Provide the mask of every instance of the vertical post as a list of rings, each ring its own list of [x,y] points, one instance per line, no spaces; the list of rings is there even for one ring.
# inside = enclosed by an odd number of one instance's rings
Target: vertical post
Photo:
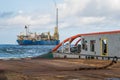
[[[59,40],[59,36],[58,27],[58,8],[56,6],[56,24],[54,32],[54,39]]]
[[[69,48],[68,52],[71,53],[71,49],[70,51],[71,45],[71,38],[69,39],[68,48]]]
[[[62,53],[64,53],[64,41],[62,44]]]
[[[53,0],[56,10],[56,27],[58,27],[58,9],[57,5],[56,0]]]
[[[25,24],[26,34],[27,37],[28,33],[27,26]]]
[[[58,29],[58,8],[56,6],[56,26]]]

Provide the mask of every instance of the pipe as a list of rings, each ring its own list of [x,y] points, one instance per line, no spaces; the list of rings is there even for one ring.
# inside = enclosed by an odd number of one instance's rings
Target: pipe
[[[59,44],[54,48],[53,47],[52,52],[55,52],[62,44],[63,43],[67,42],[68,41],[71,43],[73,40],[79,37],[81,37],[81,34],[77,34],[77,35],[70,37],[66,39]]]
[[[81,40],[82,39],[79,39],[74,46],[77,46],[78,44]]]

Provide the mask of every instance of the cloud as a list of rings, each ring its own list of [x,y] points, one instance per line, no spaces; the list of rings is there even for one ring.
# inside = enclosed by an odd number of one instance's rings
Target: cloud
[[[64,27],[61,28],[69,28],[75,26],[73,27],[78,27],[82,29],[80,30],[84,29],[83,26],[89,28],[87,27],[92,27],[90,28],[92,31],[92,28],[97,29],[104,30],[108,29],[109,31],[109,29],[113,30],[115,29],[119,29],[120,25],[120,4],[119,6],[120,0],[103,0],[105,1],[101,0],[64,0],[64,3],[58,5],[59,11],[59,18],[61,22],[60,23],[61,25],[63,21],[63,23]],[[112,27],[113,26],[115,27]]]
[[[84,10],[84,9],[86,6],[90,1],[91,0],[64,0],[64,3],[63,4],[59,4],[58,6],[60,11],[60,17],[64,18],[65,17],[72,16],[70,15],[75,15],[79,12],[83,10]]]
[[[120,4],[119,6],[120,0],[86,0],[64,0],[64,2],[59,4],[58,3],[59,13],[59,28],[69,28],[78,27],[82,29],[80,30],[84,29],[84,27],[88,28],[89,26],[92,30],[92,28],[101,29],[106,29],[106,26],[116,26],[113,29],[115,28],[118,29],[120,25]],[[6,12],[0,13],[0,17],[6,17],[3,19],[4,18],[0,18],[0,27],[1,25],[14,26],[20,26],[22,27],[27,24],[27,25],[31,25],[31,27],[38,28],[53,28],[55,25],[55,19],[53,19],[53,14],[49,13],[43,14],[37,12],[26,13],[26,12],[22,10],[18,10],[18,12]]]
[[[13,16],[15,14],[12,12],[0,12],[0,18],[7,18]]]
[[[81,18],[80,18],[79,22],[85,25],[87,25],[95,23],[102,23],[105,19],[105,17],[83,17]]]
[[[59,7],[60,16],[62,17],[71,16],[79,15],[80,16],[99,16],[108,14],[112,14],[118,12],[120,12],[120,4],[119,6],[120,0],[113,0],[115,1],[111,0],[103,0],[105,1],[101,0],[64,0],[64,2],[65,3],[59,4],[58,8]]]
[[[25,12],[23,10],[19,10],[18,12],[19,14],[23,14]]]
[[[111,0],[106,0],[104,1],[106,2],[102,1],[99,0],[99,3],[100,1],[103,5],[104,6],[108,9],[113,10],[111,11],[116,11],[120,10],[120,6],[119,3],[120,5],[120,0],[113,0],[115,1]]]
[[[40,27],[44,27],[44,25],[47,25],[53,22],[55,20],[52,19],[50,14],[41,14],[37,15],[33,13],[34,14],[27,14],[22,11],[20,11],[13,14],[17,14],[11,17],[7,17],[7,14],[6,17],[8,18],[3,19],[2,17],[0,20],[0,26],[17,26],[15,27],[20,26],[24,27],[22,26],[26,25],[31,25],[31,27],[35,27],[33,28],[40,26]]]

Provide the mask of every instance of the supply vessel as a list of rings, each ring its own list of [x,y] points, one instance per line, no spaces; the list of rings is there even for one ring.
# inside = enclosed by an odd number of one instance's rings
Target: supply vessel
[[[59,36],[58,27],[55,27],[54,32],[53,36],[52,34],[51,36],[50,32],[46,32],[42,33],[39,34],[35,32],[36,33],[29,32],[28,26],[25,26],[25,28],[26,32],[24,33],[20,33],[17,37],[17,41],[19,45],[58,45],[60,41],[59,38]]]
[[[25,26],[25,31],[26,29],[25,33],[20,33],[17,37],[17,41],[19,45],[58,45],[60,42],[59,38],[58,25],[58,8],[56,8],[56,26],[54,30],[54,34],[52,35],[51,36],[50,32],[41,33],[39,34],[35,32],[36,33],[29,32],[29,30],[28,26]]]

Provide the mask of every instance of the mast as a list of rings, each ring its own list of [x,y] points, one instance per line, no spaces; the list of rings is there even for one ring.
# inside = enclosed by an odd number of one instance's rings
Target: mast
[[[58,8],[56,6],[56,26],[58,29]]]
[[[59,40],[59,36],[58,25],[58,8],[55,0],[53,0],[55,5],[56,11],[56,25],[54,31],[54,38],[55,40]]]

